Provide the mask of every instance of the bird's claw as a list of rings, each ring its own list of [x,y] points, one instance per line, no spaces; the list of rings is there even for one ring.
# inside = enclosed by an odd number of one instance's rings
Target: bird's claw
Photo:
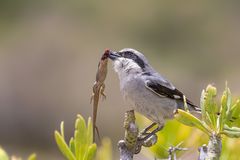
[[[146,128],[141,132],[139,137],[138,138],[139,141],[144,141],[148,139],[154,135],[157,135],[155,134],[163,128],[163,126],[159,126],[151,132],[150,133],[146,132],[148,131],[156,125],[156,123],[151,124],[149,127]],[[146,135],[143,137],[141,136]]]
[[[150,147],[154,145],[157,141],[157,136],[154,132],[154,134],[150,133],[147,133],[149,134],[144,137],[142,136],[144,135],[139,135],[138,138],[134,153],[137,154],[141,151],[142,146],[146,147]],[[152,135],[147,138],[145,138],[149,135],[151,134]]]
[[[133,153],[137,154],[141,151],[142,145],[141,143],[140,143],[136,145],[135,152]]]
[[[153,123],[144,129],[140,132],[141,135],[145,135],[149,133],[148,131],[152,129],[156,124],[157,126],[157,123],[153,122]]]

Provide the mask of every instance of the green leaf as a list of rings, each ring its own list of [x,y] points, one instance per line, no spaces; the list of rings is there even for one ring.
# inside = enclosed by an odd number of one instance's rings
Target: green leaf
[[[0,147],[0,160],[9,160],[9,158],[6,152]]]
[[[217,114],[219,110],[219,108],[218,108],[216,103],[215,98],[217,94],[217,92],[216,88],[211,85],[208,85],[206,89],[205,95],[204,98],[204,105],[205,109],[208,114],[207,119],[207,121],[205,121],[212,129],[216,129],[217,119]]]
[[[93,160],[96,154],[97,147],[95,143],[93,144],[91,144],[88,148],[87,152],[84,157],[83,160]]]
[[[65,141],[64,130],[64,121],[62,121],[60,125],[60,131],[61,135]]]
[[[225,130],[221,132],[223,134],[231,138],[239,138],[240,136],[240,132],[234,131]]]
[[[232,98],[231,93],[229,88],[227,88],[228,92],[227,105],[227,109],[226,109],[228,113],[230,111],[232,103]]]
[[[58,131],[55,131],[55,140],[58,146],[58,147],[64,156],[69,160],[76,160],[75,156],[73,154],[66,143],[63,138]]]
[[[37,157],[35,153],[31,154],[28,158],[28,160],[36,160],[37,158],[35,157]]]
[[[224,130],[226,130],[236,132],[240,132],[240,128],[238,127],[229,127],[226,125],[224,125]]]
[[[74,135],[74,143],[75,145],[74,149],[75,147],[75,152],[76,160],[79,160],[80,158],[80,139],[83,137],[80,137],[79,131],[75,130]]]
[[[72,153],[75,154],[75,146],[73,137],[72,136],[69,142],[69,147]]]
[[[75,124],[75,151],[77,160],[82,160],[83,156],[84,158],[84,152],[87,148],[85,147],[87,147],[86,140],[87,142],[86,137],[86,126],[84,118],[80,115],[79,114]]]
[[[239,138],[240,136],[240,128],[236,127],[230,127],[226,125],[224,125],[224,129],[222,133],[223,134],[224,134],[229,137],[232,138]]]
[[[218,132],[221,132],[223,129],[225,123],[227,119],[227,114],[226,114],[229,109],[230,111],[231,103],[231,95],[230,90],[226,85],[225,91],[223,93],[221,100],[221,102],[220,115],[218,119],[220,126],[219,124]]]
[[[200,101],[201,112],[202,116],[202,120],[206,122],[208,119],[207,115],[206,115],[205,100],[205,90],[202,90]]]
[[[210,135],[210,132],[208,128],[206,128],[206,126],[197,118],[191,114],[187,112],[180,109],[177,109],[177,110],[174,116],[176,120],[177,120],[182,123],[188,126],[195,127],[201,130],[207,134]]]
[[[238,98],[235,103],[232,105],[231,109],[228,113],[227,118],[227,124],[230,126],[234,126],[232,125],[239,126],[240,128],[240,101]]]
[[[79,154],[80,150],[80,141],[78,140],[82,137],[79,137],[79,134],[77,130],[77,127],[80,120],[77,118],[75,122],[75,126],[74,137],[74,142],[75,148],[74,146],[75,150],[75,155],[77,160],[79,159],[79,156],[80,152]]]
[[[237,99],[236,103],[234,104],[231,110],[232,114],[232,118],[239,118],[240,116],[240,99]]]
[[[91,118],[89,116],[88,121],[87,135],[87,143],[88,145],[93,143],[93,127]]]

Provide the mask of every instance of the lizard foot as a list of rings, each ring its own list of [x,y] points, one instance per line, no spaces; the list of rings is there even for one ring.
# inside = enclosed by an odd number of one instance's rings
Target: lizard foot
[[[106,95],[102,92],[101,91],[102,100],[106,100]]]
[[[93,92],[90,98],[90,104],[91,104],[94,98],[94,94],[95,95]]]

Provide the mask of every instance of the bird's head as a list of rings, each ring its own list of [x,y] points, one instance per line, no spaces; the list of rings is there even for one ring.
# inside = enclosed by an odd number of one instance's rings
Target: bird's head
[[[135,74],[145,72],[149,67],[147,60],[143,54],[136,50],[128,48],[126,48],[117,52],[111,51],[110,50],[109,57],[113,62],[115,71],[119,74],[124,74],[126,75],[131,74]]]

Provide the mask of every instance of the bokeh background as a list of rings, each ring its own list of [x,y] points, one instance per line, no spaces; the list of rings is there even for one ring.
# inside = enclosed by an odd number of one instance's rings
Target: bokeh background
[[[54,130],[59,128],[60,121],[65,121],[66,134],[69,136],[73,134],[74,121],[78,112],[86,118],[92,115],[92,107],[89,103],[98,62],[105,48],[113,50],[119,50],[127,47],[134,48],[144,53],[154,68],[161,73],[181,90],[194,102],[198,105],[202,89],[212,82],[222,93],[226,79],[234,96],[240,95],[239,77],[240,59],[240,2],[235,0],[223,1],[210,1],[206,0],[198,1],[159,0],[141,1],[136,0],[128,1],[113,1],[55,0],[0,0],[0,7],[0,144],[8,153],[24,157],[35,151],[40,159],[63,159],[57,149],[53,136]],[[119,90],[118,78],[112,69],[110,62],[106,86],[107,100],[100,104],[98,115],[98,125],[101,136],[106,136],[111,138],[117,156],[116,143],[123,135],[122,125],[124,113],[128,108],[124,103]]]

